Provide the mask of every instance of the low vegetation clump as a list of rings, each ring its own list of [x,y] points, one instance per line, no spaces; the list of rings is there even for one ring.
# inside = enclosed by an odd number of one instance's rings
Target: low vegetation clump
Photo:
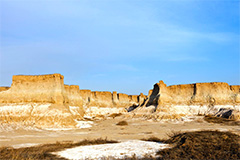
[[[116,125],[123,126],[127,125],[129,124],[125,121],[121,121],[116,124]]]
[[[218,117],[208,115],[204,117],[204,120],[210,123],[217,123],[225,125],[235,125],[240,126],[240,121],[237,121],[233,119],[230,119]]]
[[[114,113],[108,116],[109,117],[113,118],[113,119],[122,115],[122,113]]]
[[[157,155],[160,157],[156,158],[161,160],[170,159],[240,159],[240,136],[230,132],[210,131],[198,131],[194,132],[190,132],[173,134],[169,139],[165,140],[154,137],[147,139],[148,141],[161,142],[171,144],[174,146],[172,148],[168,148],[158,151]]]
[[[64,158],[57,157],[56,155],[51,154],[51,152],[55,152],[63,150],[69,148],[78,147],[76,146],[92,145],[99,144],[114,143],[118,143],[117,141],[98,138],[100,139],[92,140],[85,140],[78,142],[74,143],[70,141],[64,142],[57,142],[53,144],[47,144],[31,147],[21,148],[15,149],[11,147],[1,147],[0,150],[0,159],[3,160],[31,160],[42,160],[59,159],[63,160]]]

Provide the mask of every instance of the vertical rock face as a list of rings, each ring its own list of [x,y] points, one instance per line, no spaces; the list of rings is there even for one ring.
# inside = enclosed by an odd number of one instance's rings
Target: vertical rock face
[[[0,92],[2,91],[6,91],[11,88],[9,87],[0,87]]]
[[[64,85],[65,92],[64,93],[64,104],[68,106],[69,106],[69,108],[74,117],[75,118],[82,119],[83,115],[84,115],[83,102],[81,94],[79,87],[80,86],[74,85]]]
[[[240,92],[240,85],[231,85],[230,87],[231,91],[235,93],[235,94],[239,94]]]
[[[7,121],[25,122],[34,124],[40,127],[59,127],[64,126],[73,127],[77,124],[75,123],[74,118],[83,116],[82,100],[80,95],[80,91],[78,86],[70,86],[64,85],[63,76],[59,74],[53,74],[49,75],[27,76],[20,75],[13,77],[12,85],[10,89],[0,92],[0,117],[1,121]]]
[[[80,93],[83,101],[83,105],[85,106],[89,104],[90,103],[91,93],[92,95],[91,90],[80,90]]]
[[[0,92],[0,103],[22,103],[27,102],[46,103],[50,103],[63,104],[64,98],[63,92],[64,92],[63,76],[59,74],[53,74],[51,75],[29,76],[23,76],[21,75],[17,76],[13,76],[13,78],[11,88],[4,92]]]
[[[72,126],[76,126],[75,119],[83,119],[84,114],[91,117],[98,115],[104,116],[113,113],[121,113],[126,112],[125,108],[143,101],[144,95],[142,94],[139,96],[135,95],[129,96],[125,94],[114,92],[107,92],[84,90],[80,90],[78,85],[64,85],[64,77],[59,74],[52,74],[48,75],[42,75],[30,76],[21,75],[13,76],[11,87],[0,87],[0,121],[22,121],[34,124],[40,127],[48,126],[46,127]]]
[[[117,93],[115,90],[113,93],[106,91],[98,91],[84,90],[80,90],[80,94],[83,100],[83,105],[86,107],[96,106],[103,107],[116,107],[121,108],[128,107],[134,104],[137,104],[142,103],[147,96],[143,95],[144,94],[136,95],[129,95],[121,93]]]
[[[112,93],[110,92],[104,92],[98,91],[94,91],[93,93],[92,91],[91,100],[89,106],[93,106],[106,107],[113,107]]]
[[[121,93],[117,93],[115,90],[113,93],[105,91],[100,92],[98,91],[82,90],[80,90],[81,95],[83,99],[83,104],[85,111],[85,117],[100,117],[108,115],[115,113],[123,113],[127,112],[127,108],[133,105],[137,105],[143,101],[145,100],[143,99],[147,97],[142,94],[140,95],[129,95]]]
[[[186,84],[182,85],[178,85],[166,86],[163,81],[159,81],[161,82],[154,84],[154,89],[149,91],[149,98],[147,106],[148,105],[165,105],[169,104],[182,105],[207,105],[211,104],[220,105],[234,104],[236,103],[235,98],[239,93],[238,88],[239,90],[239,86],[230,86],[226,83],[219,82],[205,83]]]
[[[221,82],[203,83],[188,84],[167,86],[163,81],[158,81],[160,82],[155,84],[153,90],[149,91],[148,99],[144,107],[153,106],[160,112],[165,112],[173,114],[185,115],[194,114],[203,114],[210,113],[210,111],[216,112],[220,108],[229,108],[237,110],[240,110],[239,92],[240,86],[230,86],[226,83]]]
[[[64,85],[65,92],[64,97],[64,103],[66,103],[70,105],[71,106],[79,106],[79,107],[83,106],[83,102],[81,94],[79,87],[80,86],[74,85]]]

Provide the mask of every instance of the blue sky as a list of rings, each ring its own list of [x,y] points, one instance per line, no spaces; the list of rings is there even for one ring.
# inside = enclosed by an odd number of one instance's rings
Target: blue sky
[[[41,74],[60,73],[65,76],[65,83],[79,85],[81,89],[87,89],[103,91],[117,91],[121,93],[136,94],[142,92],[146,95],[156,81],[163,80],[167,85],[217,81],[240,85],[240,68],[239,63],[240,59],[239,24],[239,0],[112,0],[64,0],[38,0],[0,0],[0,12],[1,16],[0,23],[1,31],[0,40],[0,86],[11,86],[12,75],[25,74],[30,75]]]

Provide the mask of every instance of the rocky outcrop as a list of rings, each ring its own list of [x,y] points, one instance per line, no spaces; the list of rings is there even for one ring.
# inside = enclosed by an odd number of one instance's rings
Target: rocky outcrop
[[[141,93],[140,95],[129,95],[121,93],[117,93],[115,90],[113,93],[105,91],[98,91],[84,90],[80,90],[80,93],[83,100],[83,105],[87,107],[91,107],[95,106],[102,107],[112,107],[123,108],[128,107],[134,104],[138,104],[143,102],[146,97],[146,96]]]
[[[187,115],[208,114],[213,114],[219,111],[219,109],[224,108],[232,109],[236,110],[236,112],[240,111],[239,90],[240,86],[230,86],[226,83],[219,82],[205,83],[196,83],[192,84],[176,85],[168,86],[162,81],[158,81],[160,82],[155,84],[153,90],[150,90],[147,100],[142,106],[142,108],[151,106],[155,106],[155,111],[159,113],[157,116],[161,115],[162,112],[165,115],[163,116],[170,115],[166,117],[179,117]],[[134,112],[142,114],[143,109],[139,108]]]
[[[22,103],[27,102],[46,103],[63,104],[64,100],[64,91],[63,76],[59,74],[53,74],[51,75],[47,75],[29,76],[17,75],[19,76],[14,76],[13,75],[11,88],[4,92],[0,92],[0,103]]]
[[[154,85],[154,89],[150,92],[149,99],[147,105],[166,105],[170,104],[177,105],[231,105],[239,103],[236,99],[239,93],[239,86],[230,86],[226,83],[221,82],[203,83],[188,84],[182,85],[178,85],[166,86],[166,84],[162,81],[160,81],[160,82]]]
[[[240,93],[240,85],[231,85],[230,88],[233,93],[238,94]]]
[[[64,85],[64,77],[59,74],[52,74],[48,75],[41,75],[31,76],[21,75],[13,76],[12,84],[11,87],[0,87],[0,120],[6,122],[19,122],[30,123],[40,127],[53,127],[66,126],[71,127],[77,125],[76,120],[84,119],[84,115],[89,118],[89,117],[104,116],[115,113],[123,113],[127,112],[126,108],[134,104],[136,105],[142,102],[145,97],[143,94],[139,95],[130,95],[114,92],[96,91],[84,90],[80,90],[78,85]]]
[[[83,102],[80,91],[79,86],[75,85],[64,85],[65,92],[64,93],[64,104],[68,106],[69,106],[69,108],[75,119],[76,118],[83,119],[84,111],[83,106]]]
[[[49,75],[25,76],[22,75],[14,76],[11,87],[0,87],[0,122],[19,122],[30,123],[40,127],[55,127],[64,126],[73,127],[77,125],[76,119],[77,120],[88,118],[98,118],[105,117],[112,114],[126,113],[130,112],[135,116],[145,116],[158,119],[167,118],[177,118],[188,115],[210,114],[213,115],[217,113],[221,109],[230,110],[226,114],[231,113],[231,117],[239,119],[240,105],[240,86],[236,85],[229,86],[227,83],[220,82],[187,84],[167,86],[162,80],[155,84],[153,89],[149,91],[148,97],[142,94],[138,95],[129,95],[121,93],[102,91],[80,90],[78,85],[64,85],[64,77],[59,74],[53,74]]]
[[[2,91],[6,91],[11,88],[9,87],[0,87],[0,92]]]
[[[127,108],[133,105],[138,105],[142,103],[146,97],[146,96],[142,94],[138,95],[129,95],[121,93],[117,93],[115,90],[113,93],[105,91],[98,91],[84,90],[80,90],[81,95],[83,100],[83,104],[85,111],[85,116],[83,117],[100,118],[113,114],[124,113],[128,112],[127,111],[126,107]]]
[[[84,114],[82,104],[82,100],[80,96],[80,91],[78,86],[70,86],[64,85],[63,76],[59,74],[53,74],[49,75],[27,76],[20,75],[13,77],[12,84],[10,89],[0,92],[0,117],[1,121],[14,122],[19,122],[31,123],[37,126],[41,127],[55,127],[66,126],[71,127],[77,125],[74,118],[82,118]]]

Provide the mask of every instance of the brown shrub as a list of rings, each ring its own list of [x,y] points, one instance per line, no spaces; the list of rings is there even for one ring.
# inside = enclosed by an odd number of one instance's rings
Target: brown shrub
[[[198,131],[194,132],[190,132],[174,134],[172,137],[166,140],[159,139],[155,137],[152,137],[146,140],[171,144],[175,147],[160,150],[157,154],[161,157],[156,158],[161,160],[166,159],[240,159],[240,136],[232,133],[231,132],[209,131]]]
[[[228,119],[224,118],[216,117],[208,115],[204,117],[204,120],[210,123],[219,123],[225,125],[233,125],[236,126],[234,125],[240,126],[240,122],[232,119]]]
[[[107,117],[112,117],[113,119],[122,115],[122,113],[114,113],[110,115]]]
[[[125,121],[121,121],[116,124],[117,125],[124,126],[129,124]]]
[[[163,142],[164,140],[165,139],[161,139],[157,137],[152,136],[152,137],[145,139],[140,139],[144,141],[158,142]]]

